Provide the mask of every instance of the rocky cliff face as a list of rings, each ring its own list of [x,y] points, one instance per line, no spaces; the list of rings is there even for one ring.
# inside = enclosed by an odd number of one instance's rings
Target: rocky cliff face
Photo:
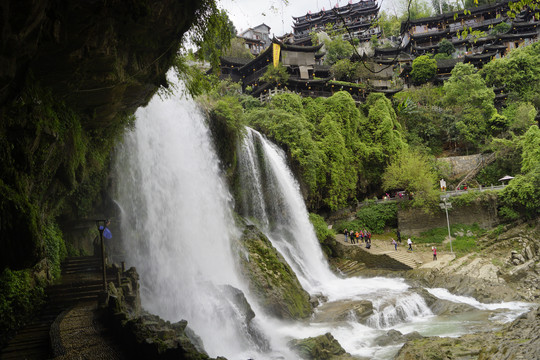
[[[2,236],[0,267],[22,268],[30,266],[58,246],[54,220],[57,216],[78,210],[66,205],[66,199],[77,197],[77,207],[88,206],[88,192],[97,194],[107,177],[103,175],[113,145],[129,122],[129,115],[147,102],[160,85],[166,85],[165,75],[172,63],[184,34],[208,6],[209,0],[153,0],[111,1],[5,0],[0,3],[0,155],[0,229]]]

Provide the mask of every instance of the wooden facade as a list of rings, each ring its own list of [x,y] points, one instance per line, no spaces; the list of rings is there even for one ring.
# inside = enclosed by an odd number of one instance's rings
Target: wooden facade
[[[340,7],[335,7],[329,10],[322,10],[316,13],[308,12],[305,16],[293,17],[293,25],[294,43],[298,45],[311,45],[310,33],[324,31],[327,25],[331,24],[334,29],[341,29],[345,30],[345,39],[355,38],[361,41],[368,41],[373,35],[380,36],[380,29],[377,27],[371,28],[372,22],[378,18],[379,7],[375,0],[368,0],[355,3],[351,1],[347,5]]]

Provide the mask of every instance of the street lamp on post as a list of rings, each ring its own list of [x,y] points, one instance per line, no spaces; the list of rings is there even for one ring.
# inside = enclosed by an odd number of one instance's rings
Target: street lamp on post
[[[103,285],[103,289],[106,293],[107,289],[106,274],[105,253],[105,248],[103,236],[104,232],[110,221],[106,219],[104,220],[96,220],[96,224],[99,232],[100,238],[101,251],[102,267]]]
[[[451,209],[452,207],[452,203],[449,203],[448,200],[448,195],[444,196],[441,196],[441,200],[444,202],[439,204],[441,208],[445,210],[446,214],[447,223],[449,240],[450,241],[451,253],[453,253],[452,242],[452,241],[449,222],[448,209]]]

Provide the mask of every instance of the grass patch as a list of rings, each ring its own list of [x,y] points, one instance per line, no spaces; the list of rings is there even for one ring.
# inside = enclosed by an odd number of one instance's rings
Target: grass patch
[[[478,249],[475,238],[464,237],[460,237],[452,240],[452,247],[454,252],[459,253],[469,253],[475,251],[479,250]],[[450,245],[449,243],[444,246],[449,249],[450,249]]]
[[[461,255],[476,251],[479,249],[477,242],[478,238],[482,236],[486,233],[486,230],[481,228],[476,224],[470,225],[456,224],[451,226],[452,242],[452,248],[454,252]],[[440,228],[434,228],[422,233],[417,237],[412,237],[413,242],[417,244],[437,244],[442,245],[444,240],[448,237],[448,231],[447,227],[442,227]],[[444,249],[450,251],[450,243],[448,242],[444,244]]]

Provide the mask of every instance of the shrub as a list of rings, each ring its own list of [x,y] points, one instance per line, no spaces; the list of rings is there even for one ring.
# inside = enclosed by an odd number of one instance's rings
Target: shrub
[[[386,227],[390,227],[394,228],[397,227],[397,203],[392,202],[377,204],[369,200],[366,205],[362,206],[356,215],[358,217],[352,221],[343,221],[336,224],[336,230],[341,234],[346,227],[349,230],[361,230],[365,228],[373,233],[378,234],[383,233]]]
[[[333,239],[335,235],[334,231],[328,228],[328,224],[325,222],[324,218],[319,215],[314,213],[309,213],[309,221],[313,224],[315,231],[317,237],[320,243],[322,243],[329,238]]]
[[[20,327],[31,318],[43,303],[43,286],[34,282],[30,275],[30,270],[26,270],[12,271],[6,268],[0,276],[0,329],[3,329],[0,333],[0,348],[2,348],[6,343],[13,330],[15,330]]]
[[[413,60],[412,67],[411,76],[413,81],[417,84],[421,84],[425,83],[434,77],[437,71],[437,64],[436,60],[429,55],[422,55]]]

